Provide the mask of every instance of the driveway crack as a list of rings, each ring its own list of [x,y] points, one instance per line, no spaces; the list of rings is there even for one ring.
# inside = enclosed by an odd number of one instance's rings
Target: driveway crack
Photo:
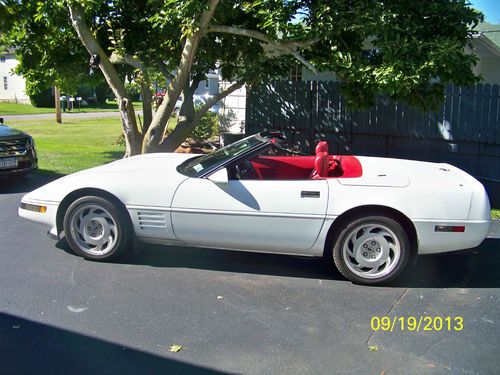
[[[390,308],[385,315],[385,316],[389,316],[392,312],[396,306],[407,292],[408,292],[409,288],[406,288],[400,296],[395,300]],[[367,345],[377,331],[372,331],[365,343]]]

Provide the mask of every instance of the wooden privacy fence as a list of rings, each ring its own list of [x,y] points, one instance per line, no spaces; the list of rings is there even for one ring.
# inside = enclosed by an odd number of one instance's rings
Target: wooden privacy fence
[[[346,109],[344,100],[340,93],[338,84],[334,82],[275,82],[247,90],[246,121],[246,134],[253,134],[263,129],[284,131],[292,145],[305,152],[311,153],[319,140],[328,140],[331,153],[391,157],[451,163],[465,170],[482,181],[487,189],[493,206],[500,208],[500,94],[498,85],[478,85],[471,87],[447,86],[445,102],[439,112],[422,112],[401,102],[397,102],[381,97],[370,111],[353,111]]]

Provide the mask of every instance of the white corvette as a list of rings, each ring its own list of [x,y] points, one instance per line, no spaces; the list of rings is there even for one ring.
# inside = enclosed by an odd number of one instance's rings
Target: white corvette
[[[452,165],[382,158],[329,155],[327,142],[319,142],[314,156],[297,156],[287,153],[278,134],[261,132],[207,155],[175,154],[151,154],[132,157],[60,178],[24,196],[19,209],[19,216],[50,226],[50,235],[59,238],[64,231],[67,241],[76,254],[92,260],[109,260],[132,248],[136,239],[144,242],[316,256],[324,256],[333,261],[341,273],[354,282],[373,285],[388,281],[399,275],[414,255],[444,252],[475,247],[481,243],[488,233],[490,221],[490,207],[488,197],[480,182]]]

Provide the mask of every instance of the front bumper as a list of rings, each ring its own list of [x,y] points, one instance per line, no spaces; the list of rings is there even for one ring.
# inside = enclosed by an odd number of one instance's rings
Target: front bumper
[[[18,212],[19,216],[25,219],[45,225],[49,227],[49,232],[51,237],[58,238],[57,223],[56,219],[59,202],[44,201],[38,200],[32,200],[22,199],[21,204],[36,206],[41,206],[46,207],[45,212],[38,212],[31,209],[27,209],[19,206]]]
[[[6,169],[0,169],[0,176],[9,175],[14,175],[25,174],[30,172],[38,168],[38,161],[37,157],[33,154],[29,154],[27,155],[15,157],[17,158],[18,165],[16,168]]]

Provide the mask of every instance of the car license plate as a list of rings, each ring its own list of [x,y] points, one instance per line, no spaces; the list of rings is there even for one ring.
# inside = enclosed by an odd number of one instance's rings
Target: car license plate
[[[6,169],[17,168],[18,164],[17,159],[13,157],[10,157],[6,158],[0,158],[0,169]]]

